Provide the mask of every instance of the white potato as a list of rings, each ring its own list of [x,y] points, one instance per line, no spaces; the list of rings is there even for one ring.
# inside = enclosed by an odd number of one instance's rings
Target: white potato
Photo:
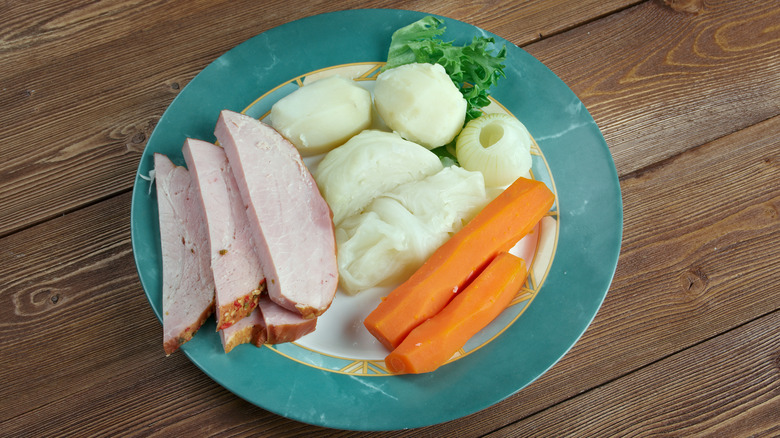
[[[413,63],[397,67],[383,72],[377,77],[374,89],[374,101],[377,111],[389,128],[397,132],[405,139],[416,142],[430,149],[447,144],[453,140],[464,124],[467,105],[465,99],[440,64]]]
[[[418,144],[402,139],[398,134],[372,130],[366,130],[353,137],[344,144],[328,152],[314,171],[314,177],[322,194],[332,210],[334,224],[338,225],[344,218],[359,212],[377,196],[391,190],[400,184],[420,179],[437,172],[442,169],[442,164],[436,155]]]
[[[471,172],[458,167],[447,167],[437,173],[420,180],[405,183],[386,193],[377,197],[360,213],[346,218],[336,229],[340,283],[343,290],[351,295],[372,287],[390,284],[407,278],[427,260],[434,251],[459,230],[488,203],[482,175],[478,172]]]
[[[354,135],[371,126],[372,120],[372,108],[370,92],[358,85],[350,79],[335,75],[315,81],[300,88],[276,102],[272,107],[270,114],[270,124],[297,147],[302,156],[309,156],[324,153],[342,144]]]

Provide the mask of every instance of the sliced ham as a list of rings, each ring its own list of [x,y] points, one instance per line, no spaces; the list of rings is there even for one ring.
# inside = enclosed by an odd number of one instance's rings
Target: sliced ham
[[[291,311],[278,305],[270,299],[267,295],[263,294],[260,298],[258,304],[259,308],[259,312],[262,316],[262,324],[265,329],[265,338],[262,343],[277,344],[294,341],[309,333],[313,332],[316,328],[316,319],[312,318],[307,319],[302,317],[299,313]]]
[[[246,343],[251,343],[255,345],[260,346],[264,344],[267,336],[265,326],[262,315],[258,308],[248,316],[243,318],[234,324],[224,329],[219,331],[221,343],[226,354],[238,345]]]
[[[233,325],[250,314],[255,307],[264,284],[264,278],[258,257],[253,247],[252,235],[244,204],[239,193],[235,179],[222,148],[204,141],[187,139],[182,150],[186,163],[192,174],[195,191],[205,215],[209,246],[209,258],[215,286],[217,331]]]
[[[315,182],[294,146],[272,128],[251,117],[226,110],[221,112],[215,131],[216,136],[225,151],[238,183],[241,194],[247,205],[247,211],[270,298],[279,305],[299,313],[305,318],[313,318],[322,314],[330,305],[335,294],[338,280],[335,239],[331,211],[321,195]]]
[[[277,344],[295,341],[316,329],[316,319],[305,319],[299,314],[284,308],[271,301],[267,295],[263,294],[259,299],[257,309],[249,315],[231,326],[219,331],[221,341],[226,354],[238,345],[246,343],[251,343],[259,347],[265,344]]]
[[[191,338],[213,311],[214,305],[214,285],[211,273],[206,228],[191,182],[191,176],[187,169],[175,165],[167,156],[155,153],[154,160],[162,261],[162,298],[163,344],[166,355],[170,355]]]

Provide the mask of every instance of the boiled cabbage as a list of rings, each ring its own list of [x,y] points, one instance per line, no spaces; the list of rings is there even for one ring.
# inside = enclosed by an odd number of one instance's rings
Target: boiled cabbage
[[[399,185],[407,182],[421,179],[442,169],[442,164],[436,155],[422,146],[402,139],[398,134],[371,130],[366,130],[353,137],[343,145],[327,153],[314,172],[314,177],[323,196],[333,212],[333,222],[337,225],[346,217],[359,212],[377,196],[391,190]]]
[[[447,167],[435,174],[420,180],[405,183],[375,198],[362,212],[346,218],[336,229],[339,272],[342,289],[352,295],[368,288],[397,282],[411,275],[438,248],[484,207],[488,201],[481,173],[468,171],[458,167]]]

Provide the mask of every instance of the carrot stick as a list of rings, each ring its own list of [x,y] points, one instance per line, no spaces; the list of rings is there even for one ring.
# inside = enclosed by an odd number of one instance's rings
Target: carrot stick
[[[392,291],[364,321],[365,328],[390,350],[398,346],[412,329],[437,313],[485,267],[500,252],[509,250],[540,221],[554,203],[554,195],[543,182],[518,177],[515,182],[485,207],[482,211],[436,251],[408,280]]]
[[[386,357],[385,362],[390,371],[396,373],[423,373],[435,370],[453,356],[473,336],[497,317],[509,304],[525,282],[527,273],[524,260],[509,253],[501,252],[471,284],[454,298],[436,315],[413,329],[400,345]]]

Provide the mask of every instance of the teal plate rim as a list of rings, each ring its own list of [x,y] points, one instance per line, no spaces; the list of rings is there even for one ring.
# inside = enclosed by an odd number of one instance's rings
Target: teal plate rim
[[[543,152],[556,183],[560,223],[556,254],[544,284],[523,316],[478,352],[451,363],[434,372],[420,375],[374,377],[335,373],[304,365],[264,348],[238,349],[226,355],[210,336],[197,336],[180,350],[210,378],[238,396],[259,407],[296,421],[338,429],[374,431],[423,427],[464,417],[500,402],[537,379],[570,350],[593,320],[607,293],[616,268],[622,239],[623,214],[619,182],[612,157],[600,130],[580,100],[551,70],[520,48],[498,36],[461,21],[443,17],[447,30],[443,38],[465,45],[477,34],[491,37],[508,48],[506,75],[490,93],[528,127]],[[335,65],[366,61],[384,61],[392,31],[431,13],[389,9],[359,9],[311,16],[273,28],[236,46],[207,66],[180,92],[158,122],[139,161],[131,202],[131,240],[139,278],[155,315],[160,319],[160,278],[159,233],[156,210],[146,177],[152,169],[154,151],[165,154],[182,166],[181,147],[187,136],[214,142],[213,128],[221,109],[241,111],[262,94],[292,77]],[[212,320],[200,330],[214,331]]]

